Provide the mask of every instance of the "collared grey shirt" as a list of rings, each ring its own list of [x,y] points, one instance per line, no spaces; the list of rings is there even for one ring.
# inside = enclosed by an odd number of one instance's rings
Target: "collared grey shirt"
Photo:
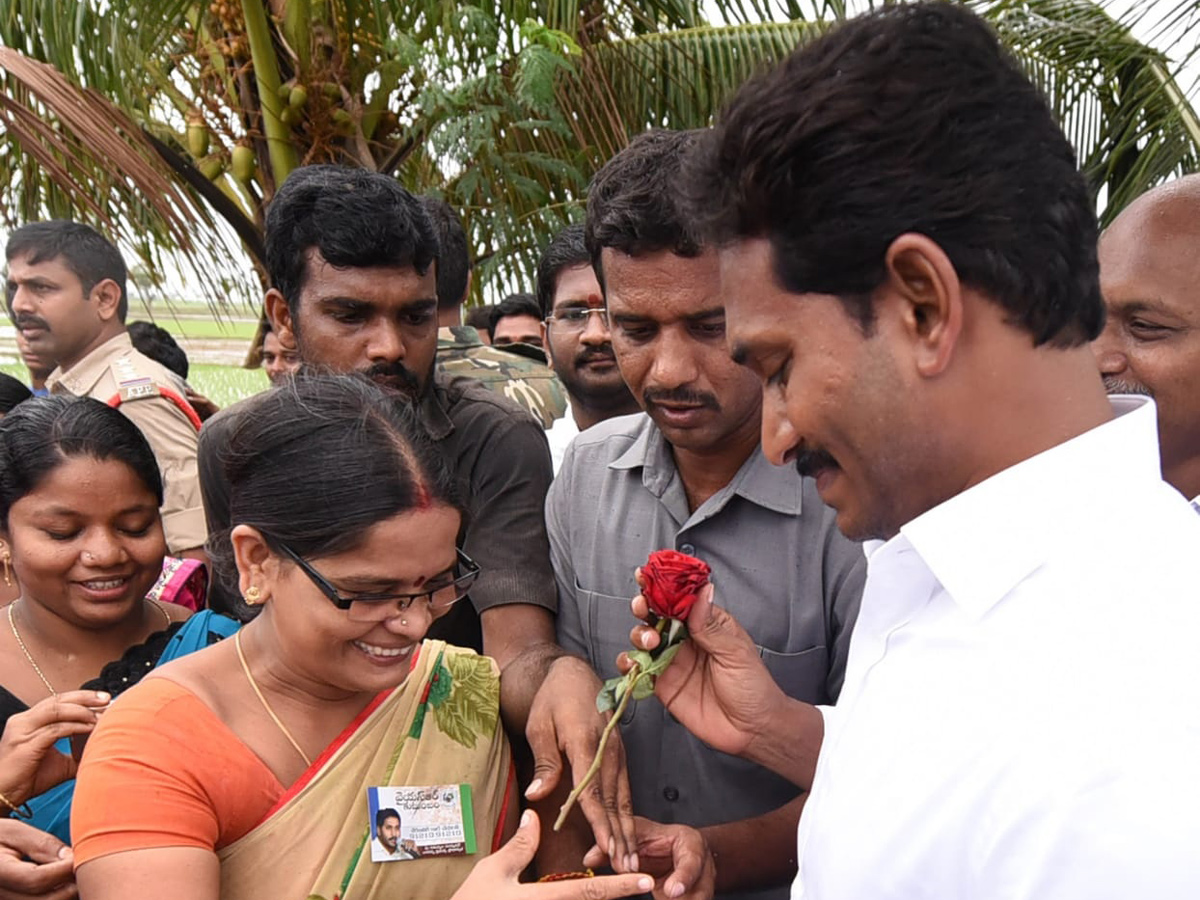
[[[587,659],[603,679],[616,675],[615,658],[629,647],[630,599],[638,592],[633,573],[654,549],[671,548],[700,557],[711,566],[716,602],[733,614],[752,637],[776,682],[792,697],[815,704],[833,703],[841,687],[851,632],[865,577],[865,559],[860,545],[845,538],[836,528],[834,511],[822,503],[811,480],[801,478],[793,466],[775,467],[757,449],[728,484],[692,513],[668,443],[646,415],[640,414],[611,419],[581,433],[573,442],[547,497],[547,525],[559,597],[558,638],[564,648]],[[708,748],[674,720],[654,698],[632,704],[621,722],[636,813],[656,820],[700,827],[753,817],[777,808],[798,795],[797,787],[761,767]],[[784,898],[789,891],[786,887],[725,897]]]

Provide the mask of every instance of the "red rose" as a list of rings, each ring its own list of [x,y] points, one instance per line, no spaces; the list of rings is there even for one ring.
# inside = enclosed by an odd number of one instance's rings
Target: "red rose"
[[[680,620],[685,620],[700,591],[709,581],[711,569],[703,560],[672,550],[660,550],[651,554],[647,562],[641,569],[644,585],[642,592],[646,599],[651,611],[660,616]]]

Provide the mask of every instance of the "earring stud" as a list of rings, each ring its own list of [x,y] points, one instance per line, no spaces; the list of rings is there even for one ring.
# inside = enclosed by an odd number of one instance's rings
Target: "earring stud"
[[[253,606],[259,604],[261,601],[261,591],[259,587],[255,585],[252,585],[245,591],[244,598],[247,604]]]

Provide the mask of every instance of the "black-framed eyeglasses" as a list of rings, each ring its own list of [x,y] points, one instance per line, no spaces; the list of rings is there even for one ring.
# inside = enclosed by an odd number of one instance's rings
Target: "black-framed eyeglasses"
[[[586,329],[590,316],[594,314],[598,316],[601,324],[606,330],[609,326],[607,309],[602,307],[570,307],[562,310],[556,314],[546,317],[545,322],[547,326],[557,323],[557,326],[565,331],[574,332],[581,332]]]
[[[431,614],[436,618],[465,597],[480,574],[481,568],[460,549],[456,549],[457,557],[453,579],[423,591],[412,593],[362,593],[351,596],[344,596],[308,562],[282,543],[275,542],[281,551],[296,564],[323,594],[340,609],[347,611],[351,619],[357,621],[383,621],[409,608],[416,601],[424,597],[429,604]]]

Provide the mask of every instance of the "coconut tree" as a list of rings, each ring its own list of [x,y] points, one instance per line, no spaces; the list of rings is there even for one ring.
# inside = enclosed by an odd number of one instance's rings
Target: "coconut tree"
[[[437,191],[464,214],[480,268],[476,290],[528,280],[539,248],[554,230],[578,216],[587,181],[600,163],[646,126],[695,127],[707,124],[728,93],[755,71],[849,14],[844,2],[741,0],[519,0],[491,5],[344,0],[0,0],[0,191],[0,215],[10,223],[50,213],[91,220],[135,250],[151,272],[190,266],[214,304],[259,292],[250,266],[261,262],[263,209],[296,165],[331,161],[393,174],[414,191]],[[1196,164],[1200,127],[1165,55],[1140,42],[1099,3],[1083,0],[974,0],[1049,97],[1075,145],[1094,191],[1113,212],[1146,187]],[[245,259],[228,250],[239,239]]]

